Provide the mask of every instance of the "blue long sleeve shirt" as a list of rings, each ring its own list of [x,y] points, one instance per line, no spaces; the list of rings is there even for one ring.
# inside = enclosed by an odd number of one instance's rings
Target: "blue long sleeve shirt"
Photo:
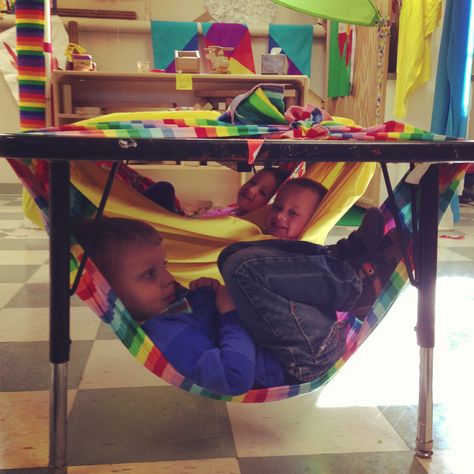
[[[236,395],[244,393],[253,388],[257,388],[286,385],[282,366],[274,356],[256,345],[253,339],[242,325],[236,309],[220,316],[216,310],[214,292],[209,288],[201,288],[188,293],[187,298],[194,313],[161,314],[150,319],[143,324],[142,328],[176,370],[202,387],[222,395]]]

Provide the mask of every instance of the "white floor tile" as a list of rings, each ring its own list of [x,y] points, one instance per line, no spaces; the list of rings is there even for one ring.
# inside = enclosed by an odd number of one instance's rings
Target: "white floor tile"
[[[136,360],[128,351],[119,340],[99,340],[94,343],[80,386],[81,389],[125,387],[156,386],[163,386],[168,384],[153,374]]]
[[[49,239],[47,232],[43,230],[39,229],[34,229],[26,228],[23,226],[18,228],[11,232],[8,238],[21,239]]]
[[[47,265],[42,265],[30,278],[27,283],[49,283],[50,281],[50,269],[49,264],[45,264]]]
[[[418,461],[424,468],[428,474],[471,474],[473,469],[472,466],[472,459],[471,446],[459,446],[459,449],[446,451],[435,451],[432,459],[418,459]]]
[[[231,421],[238,457],[303,455],[325,453],[369,452],[386,451],[399,451],[409,449],[376,407],[365,408],[356,407],[348,408],[319,408],[316,393],[280,402],[262,404],[244,404],[228,403],[228,410]]]
[[[16,342],[49,341],[49,308],[3,308],[0,312],[0,318],[2,330],[0,333],[0,342]],[[93,340],[97,333],[101,321],[87,308],[76,307],[71,307],[71,340]]]
[[[6,250],[4,251],[0,251],[0,265],[27,265],[42,264],[49,259],[49,250]]]
[[[2,219],[0,223],[0,227],[4,230],[14,230],[21,226],[23,222],[16,219]]]
[[[458,253],[443,247],[438,247],[438,262],[462,262],[466,261],[468,262],[472,260]]]

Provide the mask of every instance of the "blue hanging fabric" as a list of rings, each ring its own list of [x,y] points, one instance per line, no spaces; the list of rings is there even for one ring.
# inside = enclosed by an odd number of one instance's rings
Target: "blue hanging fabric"
[[[473,34],[471,23],[472,7],[471,0],[446,0],[442,37],[439,56],[431,128],[431,132],[462,138],[466,138],[469,108],[472,56]],[[454,222],[460,221],[459,200],[456,195],[451,204],[451,208],[453,212]]]
[[[311,57],[313,41],[313,24],[301,25],[291,25],[269,24],[269,43],[268,52],[271,52],[272,48],[279,47],[282,49],[282,53],[287,55],[288,59],[288,75],[307,75],[309,78],[311,74]]]
[[[188,51],[193,51],[198,50],[198,34],[197,23],[193,22],[158,21],[153,19],[151,23],[152,41],[154,61],[154,69],[163,69],[167,72],[172,73],[176,72],[175,65],[175,50]]]

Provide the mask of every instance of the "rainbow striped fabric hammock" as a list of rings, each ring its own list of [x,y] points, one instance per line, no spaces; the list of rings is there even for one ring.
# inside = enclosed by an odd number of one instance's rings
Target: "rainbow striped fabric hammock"
[[[227,401],[260,403],[280,400],[308,393],[319,388],[331,379],[384,317],[400,292],[409,280],[405,264],[401,261],[363,322],[349,313],[340,313],[338,317],[347,319],[349,323],[346,335],[346,353],[324,375],[310,382],[303,384],[252,390],[240,396],[223,396],[209,391],[195,384],[176,371],[136,323],[90,259],[88,259],[77,293],[116,334],[132,355],[149,370],[169,383],[194,394]],[[444,165],[440,165],[439,200],[439,219],[443,215],[453,196],[465,171],[465,165]],[[412,186],[402,181],[394,190],[395,200],[406,236],[411,240],[411,198]],[[42,213],[48,213],[48,205],[44,188],[36,181],[28,166],[16,160],[11,160],[12,165],[29,191],[36,195],[36,201],[41,207]],[[91,203],[73,186],[71,192],[73,206],[72,215],[86,215],[90,213]],[[83,254],[82,248],[76,244],[71,248],[71,281],[73,281]],[[386,223],[385,232],[395,227],[394,217],[386,202],[381,207],[384,213]]]
[[[195,384],[176,371],[133,319],[93,263],[88,258],[77,292],[78,296],[90,306],[103,321],[111,327],[133,356],[151,371],[167,382],[190,392],[215,399],[240,402],[269,402],[304,394],[319,388],[333,376],[382,319],[407,281],[408,276],[405,264],[401,261],[363,323],[349,313],[340,313],[338,317],[347,319],[346,352],[323,376],[304,384],[253,390],[238,396],[223,396],[209,391]],[[220,250],[232,242],[266,238],[254,222],[231,217],[200,221],[192,220],[192,231],[183,223],[191,220],[159,210],[159,206],[145,198],[125,180],[116,180],[105,211],[105,215],[131,217],[146,221],[157,228],[164,238],[172,272],[183,284],[197,276],[218,276],[215,263]],[[316,163],[309,168],[307,175],[329,187],[329,192],[303,235],[303,239],[322,244],[330,229],[364,191],[374,171],[374,165],[370,163]],[[107,173],[104,169],[92,162],[71,162],[71,218],[92,217],[96,211]],[[440,140],[445,139],[398,123],[365,130],[355,126],[330,121],[316,124],[316,133],[322,132],[322,138],[352,139],[351,132],[359,139],[374,139],[373,133],[377,134],[377,139],[411,139]],[[40,209],[47,225],[48,205],[48,175],[45,171],[45,163],[37,160],[8,160]],[[466,168],[464,165],[440,165],[440,191],[439,212],[440,218],[451,200]],[[144,126],[135,115],[134,120],[120,120],[114,130],[109,124],[104,126],[104,119],[80,123],[79,127],[86,125],[94,131],[114,132],[114,136],[140,138]],[[412,186],[402,181],[394,191],[397,212],[402,222],[406,236],[410,239],[412,234],[411,217],[411,196]],[[83,255],[83,249],[75,242],[71,248],[71,281],[73,281]],[[382,206],[386,222],[386,232],[395,226],[393,213],[385,202]],[[70,134],[81,133],[76,127],[65,131],[54,130],[34,133]],[[186,126],[178,119],[171,119],[170,130]],[[281,128],[275,133],[294,133],[287,125],[285,131]],[[230,135],[243,136],[234,126]],[[331,135],[331,126],[338,130]],[[157,128],[163,128],[161,121]],[[268,127],[263,133],[268,134]]]

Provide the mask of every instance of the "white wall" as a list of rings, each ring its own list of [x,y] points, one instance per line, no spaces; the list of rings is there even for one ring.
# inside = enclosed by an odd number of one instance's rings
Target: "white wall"
[[[0,132],[11,133],[19,132],[19,111],[16,102],[7,85],[3,77],[0,74],[0,94],[1,100],[0,123]],[[3,183],[19,183],[18,179],[6,161],[6,160],[0,158],[0,188]]]

